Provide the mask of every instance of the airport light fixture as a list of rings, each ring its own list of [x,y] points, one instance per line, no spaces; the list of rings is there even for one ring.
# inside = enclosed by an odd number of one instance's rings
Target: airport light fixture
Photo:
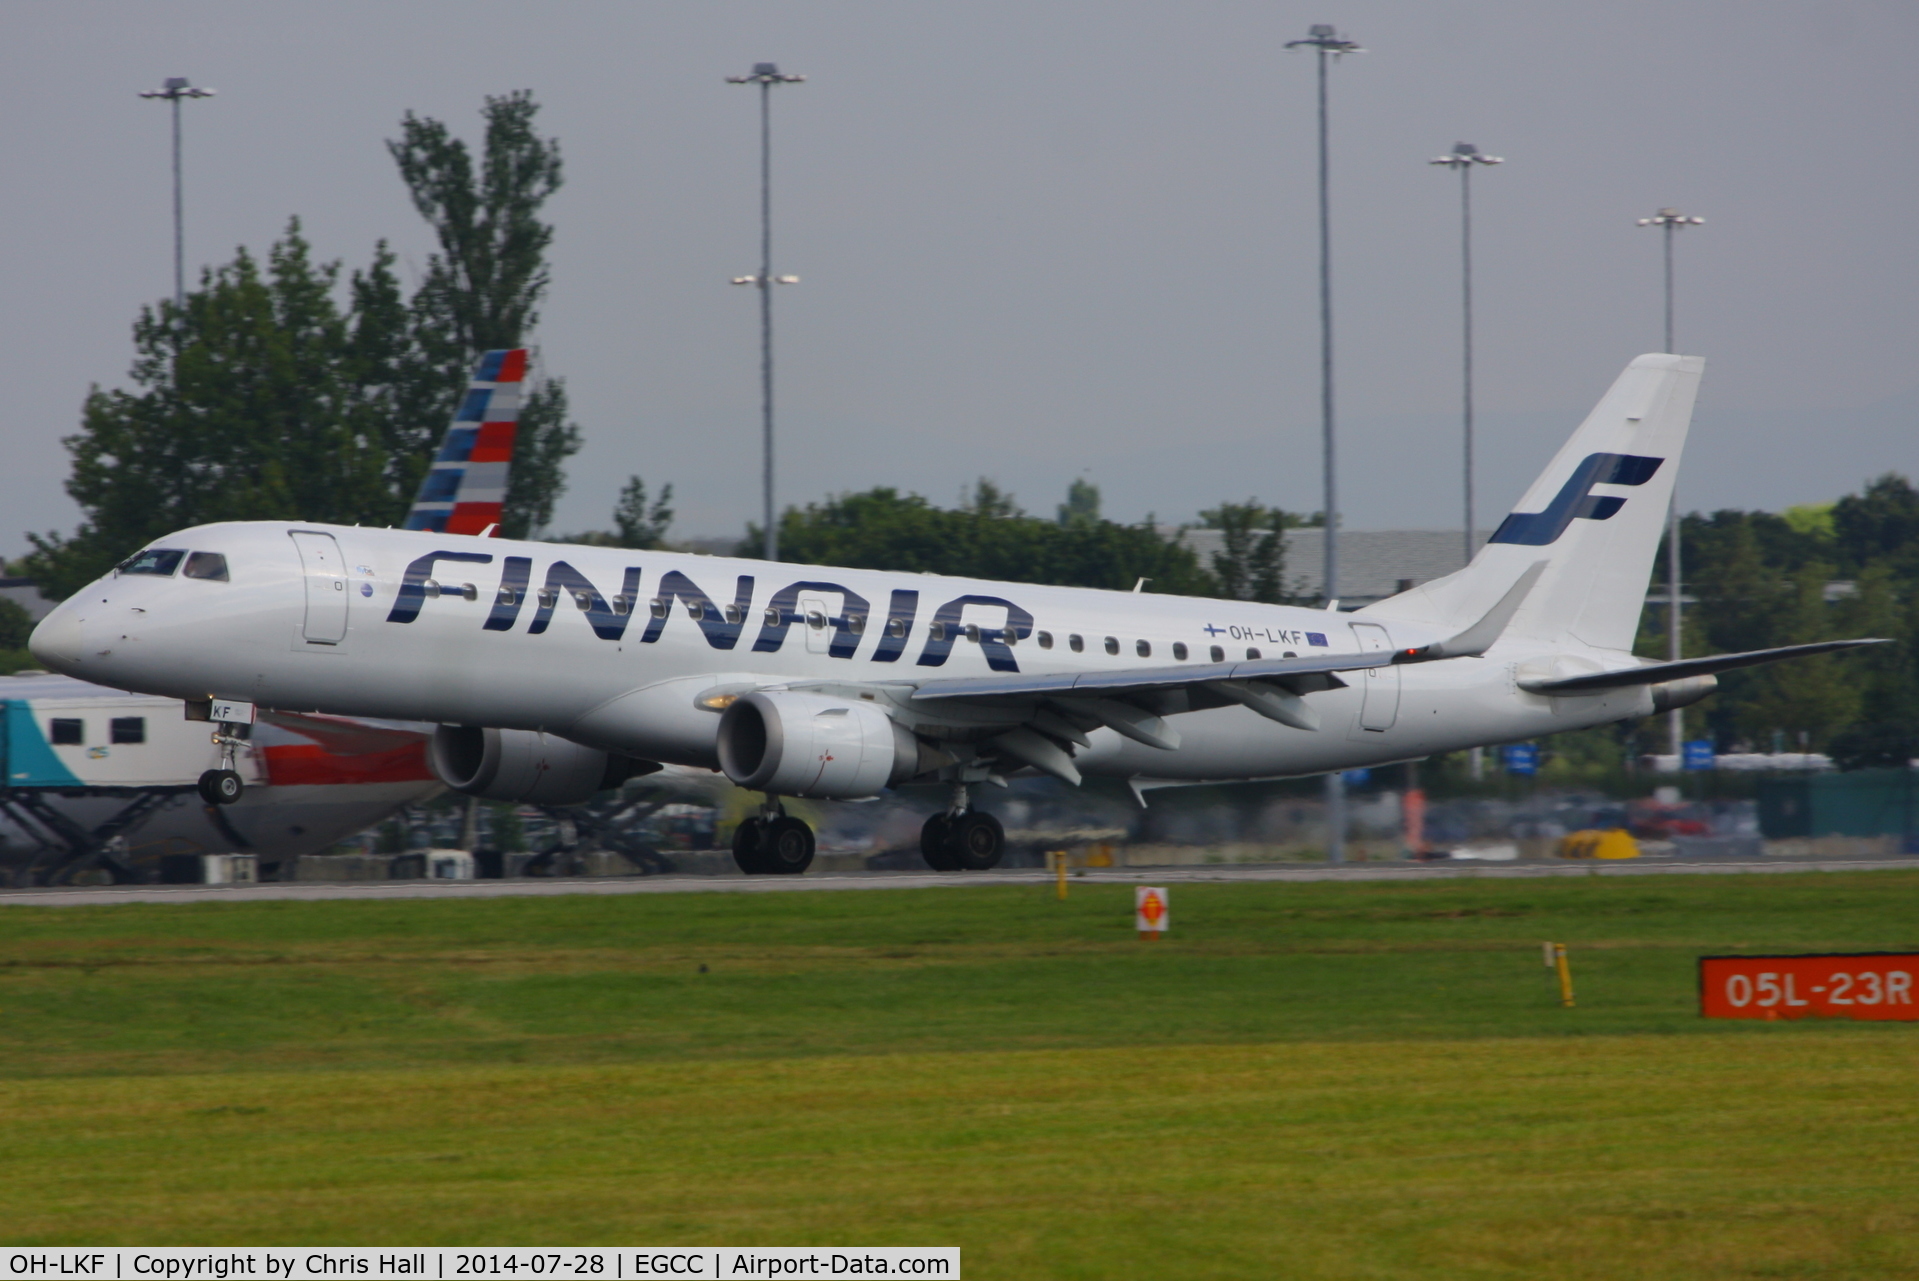
[[[175,284],[174,297],[177,317],[184,313],[184,278],[181,104],[183,100],[216,96],[216,89],[192,86],[186,77],[169,77],[161,90],[141,92],[139,96],[145,99],[157,99],[169,101],[172,107],[172,146]]]
[[[1480,153],[1472,143],[1458,142],[1450,154],[1432,159],[1429,164],[1455,169],[1460,177],[1462,297],[1462,358],[1464,563],[1470,563],[1476,551],[1476,525],[1474,471],[1473,322],[1470,177],[1475,165],[1491,166],[1503,163],[1503,158]]]
[[[1307,38],[1285,43],[1288,50],[1312,49],[1317,62],[1318,151],[1318,196],[1320,268],[1324,547],[1323,594],[1330,606],[1337,607],[1338,521],[1336,478],[1329,188],[1328,63],[1347,54],[1365,52],[1356,42],[1339,35],[1331,24],[1313,24]],[[1326,776],[1329,862],[1343,862],[1346,824],[1343,776],[1335,770]]]
[[[1704,225],[1704,218],[1684,214],[1673,208],[1661,208],[1654,217],[1636,220],[1639,227],[1654,226],[1661,229],[1664,255],[1664,351],[1676,355],[1674,332],[1674,237],[1677,232],[1689,226]],[[1669,656],[1674,662],[1682,658],[1682,603],[1680,529],[1675,487],[1674,495],[1669,505],[1668,540],[1669,614],[1668,618]],[[1684,720],[1682,708],[1669,712],[1669,747],[1678,768],[1683,754]]]
[[[750,75],[726,77],[727,83],[753,85],[760,87],[762,258],[759,273],[731,278],[734,285],[750,285],[758,288],[760,299],[762,352],[763,435],[763,557],[770,561],[778,559],[778,531],[775,509],[775,484],[772,289],[777,284],[799,284],[799,276],[773,274],[771,252],[770,154],[770,91],[775,85],[804,83],[805,75],[782,74],[773,62],[756,63]]]

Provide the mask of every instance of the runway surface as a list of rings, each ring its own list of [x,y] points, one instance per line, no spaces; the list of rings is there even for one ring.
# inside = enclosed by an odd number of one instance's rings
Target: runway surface
[[[812,891],[912,889],[990,885],[1036,885],[1050,881],[1053,874],[1036,868],[977,873],[857,872],[785,877],[663,875],[647,877],[434,881],[272,883],[246,886],[145,886],[0,890],[0,906],[104,906],[125,903],[165,903],[504,897],[580,894],[769,893]],[[1704,875],[1875,871],[1919,868],[1919,857],[1860,860],[1788,860],[1678,859],[1507,865],[1411,864],[1281,865],[1090,869],[1073,873],[1074,883],[1160,884],[1258,882],[1385,881],[1473,878],[1512,879],[1592,876]]]

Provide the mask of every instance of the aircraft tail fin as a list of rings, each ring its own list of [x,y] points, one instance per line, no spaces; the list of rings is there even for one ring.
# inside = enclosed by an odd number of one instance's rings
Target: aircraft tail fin
[[[1485,619],[1537,565],[1535,580],[1506,621],[1504,631],[1547,641],[1574,640],[1602,649],[1631,650],[1666,516],[1704,362],[1698,357],[1649,353],[1632,361],[1466,568],[1360,611],[1443,626],[1467,627]]]
[[[405,529],[476,535],[499,523],[509,478],[528,359],[527,348],[488,351],[480,359],[460,405],[405,520]]]

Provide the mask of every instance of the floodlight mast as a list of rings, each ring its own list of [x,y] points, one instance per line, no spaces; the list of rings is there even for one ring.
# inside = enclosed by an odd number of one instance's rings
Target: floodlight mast
[[[1661,208],[1654,217],[1636,220],[1639,226],[1655,226],[1661,228],[1664,254],[1664,324],[1665,352],[1676,355],[1674,329],[1674,234],[1687,226],[1704,225],[1704,218],[1684,214],[1673,208]],[[1674,496],[1669,506],[1668,550],[1669,602],[1669,655],[1674,662],[1682,658],[1681,577],[1680,528],[1675,487]],[[1684,717],[1682,708],[1669,712],[1669,745],[1677,769],[1683,767]]]
[[[211,88],[195,87],[184,77],[169,77],[161,90],[141,92],[139,96],[145,99],[159,99],[169,101],[172,107],[172,147],[175,287],[174,298],[177,318],[184,314],[184,276],[181,103],[184,99],[213,97],[217,91]]]
[[[1320,255],[1324,547],[1323,594],[1329,605],[1337,607],[1337,558],[1338,512],[1337,508],[1330,241],[1328,103],[1327,84],[1328,59],[1365,51],[1355,42],[1339,35],[1331,24],[1313,24],[1306,39],[1286,42],[1287,50],[1309,48],[1317,54],[1318,155],[1318,199]],[[1346,826],[1343,776],[1336,770],[1326,776],[1329,862],[1343,862]]]
[[[727,83],[760,86],[762,258],[759,274],[731,278],[734,285],[752,285],[758,287],[761,307],[763,423],[763,557],[770,561],[778,559],[778,531],[775,508],[775,480],[772,291],[774,284],[799,284],[798,275],[773,275],[771,262],[770,149],[770,90],[774,85],[804,83],[806,76],[782,74],[773,62],[756,63],[750,75],[725,77]]]
[[[1473,314],[1470,176],[1475,165],[1495,165],[1503,163],[1503,158],[1483,154],[1471,143],[1457,142],[1451,154],[1433,159],[1428,163],[1454,169],[1460,174],[1462,295],[1462,354],[1464,563],[1471,563],[1476,551],[1473,354]]]

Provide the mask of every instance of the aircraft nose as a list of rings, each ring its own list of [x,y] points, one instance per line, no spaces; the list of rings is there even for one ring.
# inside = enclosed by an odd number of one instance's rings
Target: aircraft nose
[[[64,674],[77,675],[82,656],[83,644],[81,620],[73,609],[62,604],[36,626],[29,639],[29,650],[37,660],[50,670]]]

